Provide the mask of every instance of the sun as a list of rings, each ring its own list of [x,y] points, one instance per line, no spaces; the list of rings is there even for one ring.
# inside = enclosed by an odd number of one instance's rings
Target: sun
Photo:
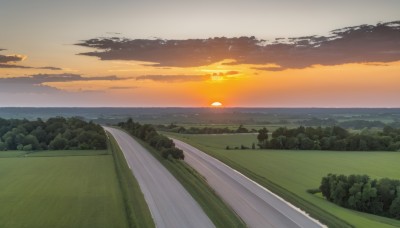
[[[210,105],[213,107],[221,107],[222,105],[222,103],[218,102],[214,102]]]

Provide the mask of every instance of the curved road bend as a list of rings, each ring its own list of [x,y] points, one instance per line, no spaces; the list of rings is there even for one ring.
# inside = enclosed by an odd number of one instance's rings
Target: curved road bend
[[[226,203],[230,205],[249,227],[260,228],[267,228],[271,227],[280,228],[293,228],[300,227],[304,228],[327,227],[307,215],[275,195],[269,191],[223,163],[190,145],[178,140],[173,139],[176,146],[184,151],[185,155],[185,161],[205,177],[210,185]]]
[[[215,227],[211,221],[193,198],[162,164],[158,161],[144,148],[129,135],[123,131],[113,128],[103,127],[113,135],[121,149],[129,166],[138,182],[148,205],[157,228],[200,228]]]

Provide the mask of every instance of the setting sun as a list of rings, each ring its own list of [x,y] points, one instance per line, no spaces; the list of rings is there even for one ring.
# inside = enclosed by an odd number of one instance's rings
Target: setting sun
[[[214,102],[210,105],[213,107],[221,107],[222,105],[222,103],[218,102]]]

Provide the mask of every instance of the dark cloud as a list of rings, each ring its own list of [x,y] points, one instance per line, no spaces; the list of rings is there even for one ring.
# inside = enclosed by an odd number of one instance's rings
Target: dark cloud
[[[89,81],[112,80],[112,81],[119,80],[124,80],[127,78],[120,78],[115,76],[93,77],[84,77],[80,75],[74,74],[36,74],[38,75],[24,76],[20,77],[0,78],[0,92],[5,93],[53,93],[60,92],[61,90],[44,84],[46,83],[53,82],[62,82],[85,81]]]
[[[376,25],[363,25],[333,30],[329,36],[309,36],[289,38],[277,38],[274,42],[267,44],[264,40],[260,40],[253,37],[196,39],[180,40],[143,39],[109,38],[99,38],[86,40],[76,45],[94,48],[97,51],[84,53],[80,55],[95,56],[103,60],[129,60],[153,62],[153,66],[182,67],[190,67],[207,65],[227,59],[235,59],[226,65],[247,64],[275,64],[281,67],[264,68],[259,69],[275,71],[291,68],[299,69],[316,65],[334,65],[350,63],[384,62],[400,61],[400,20]]]
[[[43,67],[35,67],[18,65],[12,64],[8,64],[11,62],[18,62],[22,61],[27,57],[23,55],[19,55],[13,54],[15,55],[0,55],[0,68],[7,68],[26,69],[36,69],[55,70],[62,70],[61,68],[49,66]],[[3,51],[7,49],[5,49],[0,49],[0,51]]]
[[[16,55],[0,55],[0,63],[17,62],[22,61],[25,57],[26,56]]]
[[[39,69],[52,70],[57,71],[62,70],[62,68],[49,66],[45,66],[47,67],[38,67],[34,69]]]
[[[278,67],[253,67],[252,69],[260,70],[265,71],[281,71],[285,69],[286,68]]]
[[[26,66],[17,65],[11,64],[4,64],[0,63],[0,68],[10,68],[25,69],[32,69],[32,67]]]
[[[136,77],[136,80],[148,80],[164,82],[180,82],[197,81],[201,81],[205,80],[210,77],[203,75],[144,75],[142,76]]]
[[[6,68],[23,69],[38,69],[51,70],[58,71],[63,69],[61,68],[48,66],[44,67],[33,67],[20,65],[10,64],[4,64],[0,63],[0,68]]]
[[[235,71],[228,71],[226,72],[215,72],[211,74],[207,74],[207,76],[231,76],[239,74],[241,72]]]
[[[133,86],[129,87],[125,86],[127,87],[123,86],[112,86],[114,87],[109,87],[109,89],[118,90],[134,89],[138,88],[139,87]]]

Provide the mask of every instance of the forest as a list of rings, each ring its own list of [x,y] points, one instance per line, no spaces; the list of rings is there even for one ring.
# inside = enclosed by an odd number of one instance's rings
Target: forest
[[[385,126],[382,131],[378,131],[362,133],[352,133],[345,129],[339,126],[327,127],[305,127],[301,126],[297,128],[289,129],[285,127],[281,127],[272,132],[272,137],[269,141],[269,131],[265,128],[259,130],[257,136],[259,148],[278,149],[303,150],[324,150],[347,151],[400,151],[400,129],[394,128],[389,126]]]
[[[158,133],[152,124],[141,124],[133,121],[130,117],[126,122],[122,122],[118,123],[118,126],[127,131],[132,135],[148,143],[152,147],[159,151],[164,158],[168,158],[171,157],[175,159],[184,159],[183,151],[175,147],[175,145],[173,141],[167,137]]]
[[[67,119],[63,117],[54,117],[44,121],[41,118],[31,121],[24,119],[4,119],[0,118],[0,151],[11,150],[22,150],[26,151],[41,150],[98,150],[107,148],[106,137],[104,130],[101,126],[92,122],[87,122],[79,118],[75,117]]]
[[[366,175],[348,175],[350,176],[332,174],[328,174],[327,176],[323,177],[319,188],[323,196],[328,200],[338,205],[359,211],[392,218],[400,219],[400,180],[394,180],[386,178],[380,179],[372,179]]]

